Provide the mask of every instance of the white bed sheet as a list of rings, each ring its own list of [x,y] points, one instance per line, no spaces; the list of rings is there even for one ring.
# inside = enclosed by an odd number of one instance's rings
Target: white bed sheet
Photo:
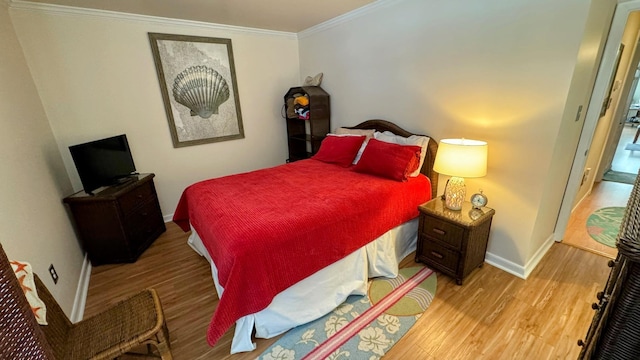
[[[327,314],[343,302],[350,295],[364,295],[367,290],[367,282],[370,277],[395,277],[398,273],[399,262],[416,249],[418,222],[416,218],[390,230],[377,239],[349,255],[291,286],[276,296],[268,307],[256,313],[245,316],[237,321],[231,348],[231,354],[255,350],[256,346],[251,337],[254,327],[258,338],[271,338],[299,325],[312,321]],[[224,290],[218,282],[217,269],[196,231],[192,227],[192,232],[188,240],[189,245],[198,253],[206,258],[211,265],[212,275],[217,292],[220,297]]]

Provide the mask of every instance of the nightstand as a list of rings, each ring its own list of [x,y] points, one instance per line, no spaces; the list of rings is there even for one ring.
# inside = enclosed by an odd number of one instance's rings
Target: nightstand
[[[477,268],[482,266],[484,262],[488,239],[492,220],[495,210],[487,207],[477,210],[472,208],[471,202],[464,202],[461,211],[448,210],[440,196],[418,207],[420,214],[417,249],[416,254],[416,262],[423,262],[436,270],[455,278],[457,284],[462,285],[464,278]]]

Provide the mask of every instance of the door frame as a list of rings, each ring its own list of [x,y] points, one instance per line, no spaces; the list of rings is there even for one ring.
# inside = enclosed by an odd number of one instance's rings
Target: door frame
[[[622,132],[626,124],[629,113],[629,109],[632,101],[635,90],[638,84],[638,65],[640,61],[640,39],[637,38],[633,48],[629,50],[633,51],[629,64],[628,73],[624,78],[621,86],[619,99],[612,117],[612,125],[606,141],[605,147],[598,169],[595,181],[601,181],[605,173],[611,169],[612,163],[615,156],[616,149],[618,148]]]
[[[616,74],[612,74],[615,64],[618,50],[627,21],[628,16],[631,12],[640,10],[640,0],[633,0],[617,4],[603,53],[585,118],[582,130],[562,202],[558,216],[553,236],[554,240],[558,242],[564,237],[573,208],[573,204],[580,187],[589,151],[600,115],[602,104],[607,92],[611,79]]]

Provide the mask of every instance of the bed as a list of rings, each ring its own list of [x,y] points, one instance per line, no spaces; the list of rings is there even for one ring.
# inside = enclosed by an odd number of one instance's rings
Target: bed
[[[230,353],[254,350],[252,336],[267,338],[279,335],[291,328],[323,316],[345,300],[349,294],[365,294],[368,278],[381,276],[392,277],[397,275],[399,262],[414,250],[417,237],[417,206],[435,196],[438,178],[432,167],[438,143],[426,136],[418,137],[390,122],[382,120],[369,120],[355,126],[341,129],[349,134],[373,129],[378,133],[372,138],[351,134],[327,137],[314,158],[265,169],[198,182],[185,189],[174,214],[174,221],[185,231],[191,231],[188,244],[209,261],[219,301],[207,333],[207,341],[212,347],[235,322],[236,326]],[[420,147],[404,140],[420,138]],[[341,157],[348,146],[349,164]],[[356,165],[350,165],[356,150],[359,160]],[[379,163],[395,165],[384,166],[381,174]]]

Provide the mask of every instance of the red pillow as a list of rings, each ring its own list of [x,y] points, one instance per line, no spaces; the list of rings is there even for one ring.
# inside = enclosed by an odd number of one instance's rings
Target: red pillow
[[[406,181],[408,175],[416,169],[419,164],[421,146],[406,145],[402,145],[384,142],[376,139],[370,139],[358,163],[355,165],[354,170],[358,172],[371,174],[399,181]]]
[[[319,151],[311,158],[324,162],[337,164],[344,167],[347,167],[351,165],[360,148],[366,137],[364,136],[328,136],[322,141]]]

